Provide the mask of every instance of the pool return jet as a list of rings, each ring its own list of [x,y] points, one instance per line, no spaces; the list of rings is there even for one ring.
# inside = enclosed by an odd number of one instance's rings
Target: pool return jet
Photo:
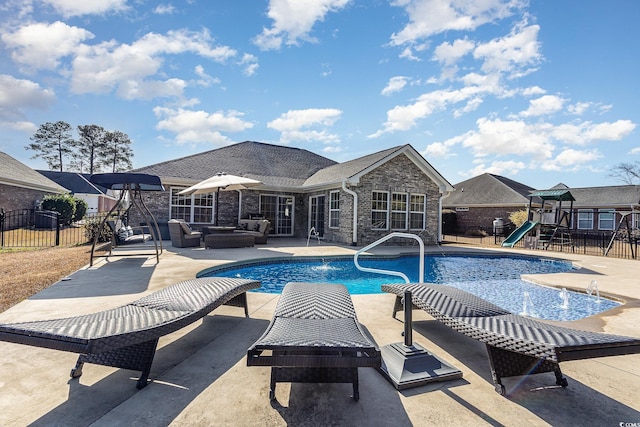
[[[382,363],[379,370],[394,386],[398,391],[419,386],[434,382],[445,381],[462,378],[462,372],[443,361],[418,344],[412,342],[412,313],[413,305],[410,291],[405,291],[403,299],[404,323],[404,342],[387,345],[381,348]],[[421,238],[415,234],[398,232],[394,232],[355,252],[354,265],[361,271],[392,275],[403,278],[406,283],[410,283],[409,278],[402,272],[393,271],[364,267],[359,264],[358,259],[359,255],[392,238],[410,238],[418,241],[420,247],[419,270],[419,281],[424,282],[424,244]]]

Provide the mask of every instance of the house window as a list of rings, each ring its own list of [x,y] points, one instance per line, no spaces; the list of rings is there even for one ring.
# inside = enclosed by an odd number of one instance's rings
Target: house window
[[[410,197],[410,229],[419,230],[425,229],[426,197],[425,195],[417,194],[412,194]]]
[[[341,192],[337,191],[330,192],[329,211],[329,228],[339,228],[340,200],[340,193]]]
[[[598,230],[614,230],[615,226],[615,210],[598,210]]]
[[[372,229],[377,230],[384,230],[388,229],[388,219],[389,211],[388,213],[389,203],[389,193],[381,191],[374,191],[372,194],[372,206],[371,208],[372,212],[371,216],[372,224]]]
[[[191,223],[213,223],[213,209],[214,199],[212,194],[184,195],[177,194],[185,188],[177,187],[171,187],[170,208],[170,219],[182,219]]]
[[[577,229],[593,229],[593,225],[594,215],[593,210],[578,210],[578,220]]]
[[[405,193],[393,193],[391,196],[391,229],[399,230],[403,230],[407,229],[408,207],[408,195]]]

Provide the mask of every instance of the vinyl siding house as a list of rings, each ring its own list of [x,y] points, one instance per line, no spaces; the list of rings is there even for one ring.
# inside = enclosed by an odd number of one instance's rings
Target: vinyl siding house
[[[74,196],[87,202],[88,207],[87,214],[95,214],[101,212],[108,212],[118,199],[106,193],[112,191],[105,188],[96,186],[89,181],[90,175],[73,172],[65,172],[41,170],[36,171],[69,190]]]
[[[339,163],[302,149],[249,141],[137,169],[133,172],[153,174],[160,177],[166,191],[145,194],[145,201],[160,223],[176,218],[184,219],[197,228],[212,224],[215,210],[213,194],[185,196],[178,194],[181,190],[221,172],[256,179],[263,183],[259,186],[239,191],[222,191],[219,195],[219,225],[236,225],[239,219],[260,216],[271,221],[271,236],[296,237],[307,237],[312,227],[322,239],[336,243],[366,245],[394,230],[420,233],[426,243],[433,244],[440,240],[440,202],[442,195],[453,191],[453,187],[410,145],[397,146],[343,163]]]

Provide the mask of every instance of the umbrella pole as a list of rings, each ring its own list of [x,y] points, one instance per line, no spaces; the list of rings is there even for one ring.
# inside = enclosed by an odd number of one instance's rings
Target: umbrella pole
[[[218,202],[219,200],[219,196],[220,188],[218,188],[216,192],[215,205],[215,221],[214,226],[218,226],[218,222],[219,206]]]

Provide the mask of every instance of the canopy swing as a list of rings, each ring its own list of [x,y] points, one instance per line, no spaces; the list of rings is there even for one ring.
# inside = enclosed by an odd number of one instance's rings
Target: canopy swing
[[[126,197],[130,203],[127,213],[133,206],[140,212],[154,244],[157,262],[159,262],[159,256],[162,252],[162,242],[160,238],[161,234],[156,219],[143,201],[142,196],[142,191],[165,191],[158,176],[138,173],[105,173],[103,174],[95,174],[90,177],[90,182],[97,185],[113,190],[121,191],[117,202],[102,220],[93,240],[90,258],[90,266],[92,266],[95,252],[95,248],[102,230],[105,225],[115,210],[122,205]],[[108,257],[111,253],[112,246],[110,243]],[[114,235],[112,241],[117,237]],[[118,231],[113,229],[114,233]]]

